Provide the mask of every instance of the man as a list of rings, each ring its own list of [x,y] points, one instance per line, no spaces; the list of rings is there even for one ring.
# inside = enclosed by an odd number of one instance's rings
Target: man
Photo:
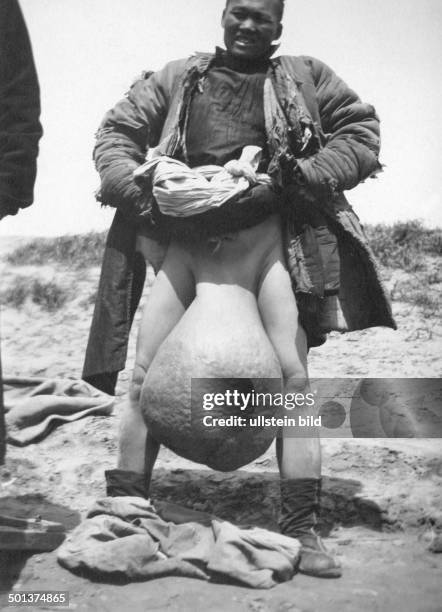
[[[101,177],[101,201],[118,209],[110,231],[83,376],[92,383],[112,391],[118,370],[124,367],[128,331],[140,293],[143,271],[134,244],[143,240],[146,259],[157,258],[161,243],[166,246],[172,229],[159,214],[154,201],[133,178],[133,171],[143,162],[147,148],[160,144],[160,151],[194,166],[207,163],[222,164],[238,156],[246,144],[263,147],[264,158],[261,170],[266,171],[280,191],[285,239],[286,262],[298,303],[301,333],[311,347],[323,343],[325,333],[335,328],[344,331],[378,325],[395,326],[386,296],[380,283],[374,259],[358,220],[342,193],[379,170],[379,123],[373,107],[365,104],[325,64],[309,57],[283,57],[271,59],[282,30],[283,1],[279,0],[228,0],[222,19],[226,50],[174,62],[134,84],[127,97],[108,113],[98,134],[95,158]],[[281,531],[302,541],[301,571],[315,576],[336,577],[342,572],[316,533],[321,481],[320,448],[318,438],[281,438],[276,446],[281,477]],[[119,469],[107,472],[108,495],[135,494],[147,496],[151,472],[158,448],[153,439],[144,447],[146,429],[137,404],[143,375],[158,346],[158,336],[170,316],[178,318],[186,306],[183,298],[172,314],[161,310],[161,300],[149,299],[146,309],[144,329],[138,340],[145,356],[141,371],[137,360],[128,403],[122,419]],[[171,294],[180,296],[182,277],[176,269],[169,272]],[[296,358],[302,366],[306,360],[307,342],[301,341]],[[258,202],[254,214],[260,215]]]
[[[0,5],[0,220],[7,215],[15,215],[19,210],[33,204],[33,190],[36,174],[36,161],[38,153],[38,143],[42,134],[42,129],[39,121],[40,111],[39,87],[28,32],[19,6],[16,0],[1,0]],[[4,461],[6,435],[4,421],[0,366],[0,464]]]

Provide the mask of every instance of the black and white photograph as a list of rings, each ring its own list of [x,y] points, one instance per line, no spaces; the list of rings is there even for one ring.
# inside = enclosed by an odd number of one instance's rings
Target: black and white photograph
[[[435,0],[0,0],[0,610],[66,610],[93,612],[442,612],[442,146],[440,58],[442,54],[442,2]]]

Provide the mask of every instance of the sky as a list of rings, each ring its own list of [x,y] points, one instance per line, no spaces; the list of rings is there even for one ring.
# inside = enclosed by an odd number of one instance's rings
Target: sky
[[[30,34],[41,87],[43,138],[41,142],[34,205],[15,216],[6,218],[0,222],[0,236],[23,235],[57,235],[103,230],[109,227],[113,214],[112,209],[102,209],[93,196],[100,182],[92,161],[94,134],[105,112],[123,96],[136,76],[144,69],[160,69],[167,61],[187,56],[195,51],[209,51],[222,43],[221,14],[225,0],[38,0],[20,0]],[[346,194],[362,221],[392,223],[398,220],[421,219],[429,226],[442,226],[442,143],[440,58],[442,54],[442,1],[438,0],[287,0],[280,54],[311,55],[327,63],[367,102],[374,104],[381,119],[383,172],[377,179],[368,181]]]

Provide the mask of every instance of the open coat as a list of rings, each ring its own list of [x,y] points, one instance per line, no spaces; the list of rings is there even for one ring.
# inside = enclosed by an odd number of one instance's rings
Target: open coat
[[[280,188],[284,202],[283,216],[287,262],[298,304],[302,324],[306,330],[310,347],[324,343],[326,333],[333,330],[348,331],[381,325],[395,328],[390,306],[381,282],[374,257],[358,219],[342,193],[381,170],[378,158],[380,144],[379,121],[373,107],[365,103],[325,64],[313,58],[282,56],[271,60],[264,88],[264,106],[268,144],[271,159],[268,172]],[[94,156],[102,180],[98,199],[117,210],[107,241],[98,294],[85,362],[83,376],[92,382],[103,373],[116,372],[124,368],[131,322],[141,294],[144,272],[135,252],[135,237],[140,228],[158,241],[168,242],[167,230],[156,212],[155,201],[133,178],[133,171],[144,161],[147,148],[160,145],[162,153],[186,160],[186,124],[193,91],[204,86],[204,79],[213,59],[213,54],[198,54],[190,58],[169,63],[159,72],[146,74],[133,85],[126,97],[107,114],[98,132]]]

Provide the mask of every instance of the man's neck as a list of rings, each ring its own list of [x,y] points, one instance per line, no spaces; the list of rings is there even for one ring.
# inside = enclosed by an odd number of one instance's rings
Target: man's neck
[[[226,67],[236,71],[237,72],[253,74],[259,72],[266,72],[269,66],[271,52],[268,56],[251,59],[238,57],[221,48],[216,48],[216,63],[219,63]]]

